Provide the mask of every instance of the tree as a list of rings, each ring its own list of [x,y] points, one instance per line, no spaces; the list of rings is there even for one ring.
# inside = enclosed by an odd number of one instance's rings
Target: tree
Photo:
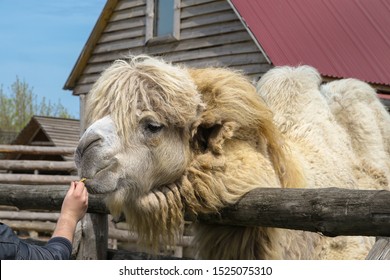
[[[11,85],[9,94],[4,93],[3,86],[0,87],[0,131],[18,132],[26,125],[33,115],[49,116],[66,118],[70,118],[72,117],[60,102],[54,104],[49,101],[48,103],[44,97],[39,104],[37,101],[37,97],[33,92],[33,88],[29,86],[27,82],[22,81],[16,76],[16,81]]]

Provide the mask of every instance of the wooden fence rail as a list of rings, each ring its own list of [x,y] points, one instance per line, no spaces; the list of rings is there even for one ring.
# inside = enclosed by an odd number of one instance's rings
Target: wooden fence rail
[[[0,219],[4,220],[24,220],[45,221],[52,221],[56,222],[57,221],[59,217],[59,213],[45,212],[40,212],[20,211],[11,211],[1,210],[0,213]]]
[[[22,210],[46,210],[59,211],[61,208],[63,200],[70,185],[22,185],[0,184],[0,205],[10,206],[14,206]],[[108,212],[101,195],[90,195],[88,201],[89,199],[88,213],[94,213],[107,214]]]
[[[38,170],[61,171],[66,171],[70,172],[72,171],[76,171],[76,164],[72,161],[53,161],[33,160],[0,160],[0,169],[13,170]]]
[[[17,184],[54,184],[61,185],[68,184],[72,181],[79,180],[80,178],[79,176],[65,175],[48,175],[28,174],[0,174],[0,183]]]
[[[274,227],[319,232],[327,236],[350,235],[379,236],[390,236],[390,191],[380,190],[354,190],[338,188],[310,189],[261,189],[252,190],[235,205],[225,208],[217,215],[200,216],[199,219],[214,224],[225,224],[241,226],[255,226]]]
[[[15,230],[33,231],[42,232],[53,232],[55,228],[56,222],[23,220],[5,219],[1,219],[1,222],[5,223],[10,227]],[[118,229],[113,227],[108,227],[108,236],[109,238],[124,242],[131,242],[136,243],[138,240],[138,236],[136,233],[125,230]],[[176,245],[179,246],[188,247],[191,245],[192,237],[188,236],[184,236],[180,239],[179,239]]]
[[[337,188],[315,189],[277,189],[259,188],[248,193],[235,205],[225,208],[217,215],[201,215],[197,218],[207,223],[242,226],[253,226],[276,227],[318,232],[328,236],[347,235],[380,236],[390,236],[390,191],[364,190],[350,190]],[[0,205],[16,206],[20,209],[36,209],[59,210],[67,190],[68,186],[47,185],[42,186],[10,185],[0,184]],[[88,213],[108,213],[102,195],[90,195]]]
[[[59,147],[37,146],[15,145],[0,145],[0,153],[13,153],[30,154],[34,154],[43,155],[41,154],[50,155],[70,155],[74,154],[76,149],[75,148],[65,147]]]
[[[65,175],[51,175],[29,174],[19,174],[14,172],[17,171],[34,170],[34,172],[39,171],[51,172],[56,171],[75,173],[76,169],[75,163],[72,161],[55,161],[33,160],[0,160],[0,170],[12,170],[12,173],[0,173],[0,183],[17,184],[67,184],[74,180],[78,180],[79,176]],[[20,145],[0,145],[0,153],[14,153],[38,155],[73,155],[76,149],[68,147],[29,146]]]

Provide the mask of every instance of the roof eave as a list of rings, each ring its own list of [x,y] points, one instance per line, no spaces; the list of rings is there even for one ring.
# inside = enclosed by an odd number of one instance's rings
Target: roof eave
[[[91,55],[97,43],[113,12],[119,0],[107,0],[107,1],[93,29],[77,60],[63,88],[65,90],[72,90],[75,88],[77,81],[84,70]]]

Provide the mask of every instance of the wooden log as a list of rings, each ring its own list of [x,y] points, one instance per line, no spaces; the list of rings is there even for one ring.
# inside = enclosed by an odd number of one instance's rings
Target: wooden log
[[[128,230],[125,230],[117,229],[113,227],[109,227],[109,238],[116,239],[120,241],[131,242],[135,242],[139,239],[138,238],[137,234]]]
[[[199,215],[199,219],[203,222],[213,224],[244,226],[258,226],[284,228],[317,232],[327,236],[349,235],[380,236],[390,236],[390,191],[380,190],[353,190],[337,188],[311,189],[282,189],[260,188],[252,191],[243,197],[239,202],[232,206],[224,209],[217,214],[211,215]]]
[[[70,184],[71,181],[75,181],[80,179],[81,178],[77,176],[65,175],[49,175],[29,174],[0,174],[0,183],[21,184],[56,184],[60,185],[66,184]]]
[[[199,215],[198,219],[203,223],[243,226],[256,226],[285,228],[318,232],[328,236],[347,235],[390,236],[390,191],[378,190],[352,190],[336,188],[314,189],[282,189],[260,188],[251,191],[236,204],[223,209],[217,214]],[[46,209],[59,210],[64,196],[68,187],[52,186],[13,186],[0,184],[0,205],[7,205],[21,207],[21,209]],[[89,212],[108,213],[103,201],[103,195],[89,195]]]
[[[51,161],[31,160],[0,160],[0,169],[11,170],[45,170],[66,171],[70,172],[76,170],[76,164],[72,161]]]
[[[47,232],[51,233],[54,231],[56,224],[55,222],[51,222],[33,221],[29,221],[9,220],[1,220],[1,222],[7,225],[11,228],[15,230],[32,231],[43,232]]]
[[[22,210],[47,210],[60,211],[63,200],[70,185],[43,185],[39,186],[31,185],[18,185],[0,184],[0,205],[15,206]],[[104,203],[104,199],[102,195],[94,195],[90,194],[88,200],[88,212],[93,213],[109,213]]]
[[[107,259],[110,260],[171,260],[190,259],[188,258],[178,258],[173,256],[159,255],[154,255],[141,252],[131,252],[123,250],[119,250],[109,249],[107,251]]]
[[[0,219],[17,220],[24,220],[45,221],[57,221],[59,216],[59,213],[40,212],[20,211],[0,211]]]
[[[109,227],[109,238],[116,239],[120,241],[129,242],[137,242],[138,238],[138,235],[134,232],[132,232],[128,230],[124,230],[118,229],[111,227]],[[178,246],[187,247],[191,246],[193,237],[189,236],[181,236],[175,245]]]
[[[71,155],[75,153],[76,148],[68,147],[47,147],[37,146],[17,145],[0,145],[0,153],[12,153],[31,154],[35,154],[56,155]]]

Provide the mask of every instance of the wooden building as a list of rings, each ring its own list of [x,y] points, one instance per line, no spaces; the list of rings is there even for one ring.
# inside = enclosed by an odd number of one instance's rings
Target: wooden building
[[[226,66],[241,70],[256,82],[264,72],[277,65],[286,64],[305,64],[314,65],[326,79],[356,77],[369,82],[382,92],[381,99],[389,100],[390,85],[389,52],[387,30],[390,26],[389,17],[381,12],[385,9],[383,1],[374,0],[362,8],[354,1],[331,1],[333,5],[326,5],[321,1],[301,1],[292,8],[289,1],[258,0],[256,1],[242,0],[108,0],[70,75],[65,84],[64,89],[72,90],[74,95],[80,96],[80,112],[84,112],[84,98],[102,71],[115,60],[130,54],[144,54],[163,56],[166,60],[176,63],[184,63],[190,67]],[[336,14],[344,20],[333,20]],[[361,68],[354,66],[356,62],[361,64]],[[337,40],[344,43],[338,45]],[[345,71],[339,71],[343,66]],[[359,76],[354,75],[354,70]]]
[[[102,71],[116,59],[122,58],[130,54],[146,54],[163,56],[166,60],[176,63],[183,63],[193,67],[216,66],[227,66],[242,70],[247,74],[256,79],[272,67],[260,50],[228,2],[224,0],[175,0],[161,1],[169,10],[155,7],[159,1],[147,0],[108,0],[86,44],[63,88],[72,90],[74,95],[80,96],[80,112],[83,112],[84,98]],[[166,20],[169,16],[172,21],[159,21],[159,10]]]
[[[0,161],[0,171],[4,174],[0,176],[0,183],[11,183],[64,184],[69,182],[78,178],[74,160],[74,152],[78,144],[80,131],[80,124],[79,120],[73,119],[66,119],[53,117],[33,116],[29,122],[16,137],[12,144],[3,146],[0,152],[4,156]]]
[[[80,122],[76,119],[70,119],[42,116],[33,116],[29,122],[16,137],[12,144],[15,145],[42,146],[63,147],[76,148],[78,144],[80,132]],[[54,156],[44,155],[38,155],[39,158],[33,155],[28,155],[12,154],[9,159],[24,159],[29,160],[29,159],[69,161],[74,161],[73,156],[59,155]]]

